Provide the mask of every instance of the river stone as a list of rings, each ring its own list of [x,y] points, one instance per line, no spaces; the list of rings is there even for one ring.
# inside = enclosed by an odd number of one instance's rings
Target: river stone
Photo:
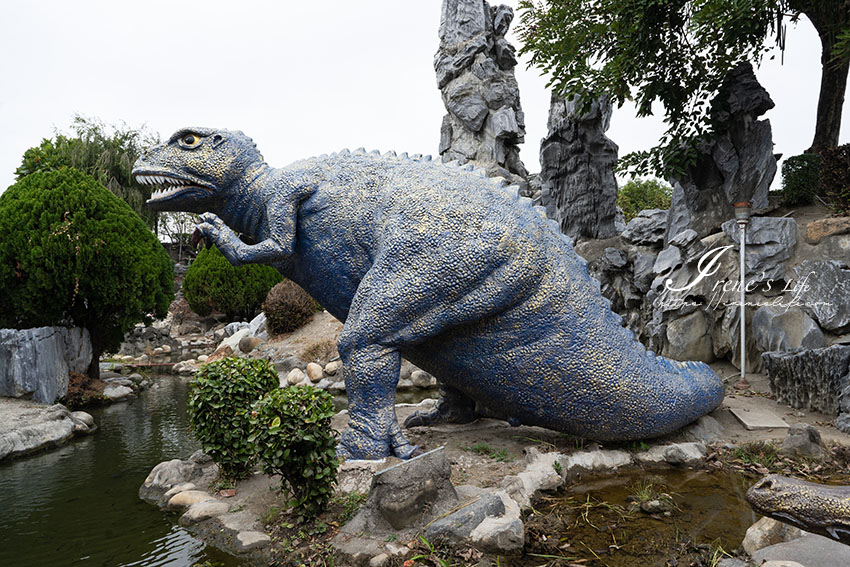
[[[342,363],[341,360],[333,360],[335,361],[328,362],[324,369],[325,374],[329,376],[335,376],[339,371],[342,367]]]
[[[271,537],[264,533],[257,531],[242,531],[237,534],[236,538],[237,550],[243,552],[251,550],[265,548],[271,541]]]
[[[626,229],[621,236],[624,241],[635,245],[656,246],[660,247],[663,243],[667,222],[668,211],[659,209],[649,209],[638,212],[640,213],[628,223]]]
[[[306,367],[305,373],[309,380],[314,383],[320,381],[323,377],[323,368],[318,364],[314,362],[309,362]]]
[[[474,500],[464,505],[458,510],[445,517],[437,519],[426,528],[425,538],[432,542],[442,538],[452,543],[457,543],[468,538],[474,529],[487,517],[502,516],[505,512],[505,507],[502,499],[493,494],[484,494]]]
[[[768,546],[802,537],[803,533],[799,528],[780,522],[768,517],[763,517],[748,528],[741,546],[747,554],[752,556],[757,551]]]
[[[413,386],[420,388],[428,388],[434,385],[433,377],[428,373],[424,371],[420,370],[416,370],[411,373],[410,380]]]
[[[524,526],[521,519],[513,517],[501,516],[503,517],[487,517],[471,532],[470,537],[473,544],[484,551],[492,553],[516,553],[522,550],[524,545]]]
[[[239,350],[243,353],[248,354],[264,342],[263,340],[255,336],[244,336],[239,342]]]
[[[93,427],[95,424],[93,417],[88,413],[84,411],[75,411],[70,414],[72,418],[79,421],[83,423],[89,427]]]
[[[204,491],[198,490],[185,490],[172,495],[167,503],[166,508],[168,510],[181,510],[189,507],[197,503],[213,499],[213,496]]]
[[[850,271],[847,263],[840,261],[808,261],[801,262],[794,270],[796,282],[795,295],[804,310],[817,320],[824,329],[839,334],[850,331]]]
[[[779,280],[785,278],[785,264],[793,252],[797,242],[797,224],[794,218],[752,217],[747,227],[745,258],[746,274],[748,281],[755,282],[764,282],[768,280]],[[740,232],[736,220],[730,220],[722,224],[722,230],[735,245],[738,251],[740,244]]]
[[[205,466],[186,460],[174,459],[169,461],[165,461],[155,466],[148,475],[139,490],[139,496],[144,501],[162,506],[166,504],[168,500],[163,500],[165,494],[173,487],[190,482],[203,486],[206,482],[211,481],[216,473],[217,468],[213,463]]]
[[[125,399],[134,394],[133,388],[123,385],[109,385],[104,388],[103,395],[106,398],[112,401],[120,401]]]
[[[208,500],[192,504],[179,519],[179,523],[182,527],[194,524],[213,517],[222,515],[228,512],[230,507],[229,504],[213,500]]]
[[[306,379],[306,374],[301,369],[297,368],[293,368],[286,376],[286,382],[290,385],[296,385],[302,382]]]

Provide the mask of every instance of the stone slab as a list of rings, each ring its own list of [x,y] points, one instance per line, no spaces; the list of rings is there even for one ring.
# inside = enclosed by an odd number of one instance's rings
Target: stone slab
[[[790,426],[774,413],[768,410],[757,408],[746,409],[742,408],[730,408],[730,412],[743,424],[746,429],[751,431],[756,430],[782,428],[787,428]]]
[[[778,560],[795,561],[807,567],[834,567],[850,565],[850,547],[819,535],[810,534],[794,540],[766,547],[754,553],[753,558],[756,565],[761,565],[763,561]]]

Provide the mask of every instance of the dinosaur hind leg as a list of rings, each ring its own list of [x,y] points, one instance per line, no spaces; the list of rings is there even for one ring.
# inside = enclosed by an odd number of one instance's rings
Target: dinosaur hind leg
[[[476,411],[476,402],[457,389],[447,385],[440,385],[440,396],[435,407],[428,411],[418,411],[406,419],[404,424],[405,428],[420,426],[425,426],[443,423],[454,423],[458,424],[469,423],[480,417]]]

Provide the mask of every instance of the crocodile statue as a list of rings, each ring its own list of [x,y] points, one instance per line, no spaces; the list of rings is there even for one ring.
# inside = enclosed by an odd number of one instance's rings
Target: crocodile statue
[[[850,546],[850,486],[838,486],[824,485],[779,475],[768,475],[756,483],[748,490],[746,497],[752,508],[758,513],[795,526],[803,530],[828,537]]]
[[[154,210],[201,212],[198,230],[235,265],[266,262],[303,288],[344,325],[338,341],[349,406],[349,428],[342,434],[337,452],[344,458],[410,457],[418,449],[406,440],[396,418],[394,399],[402,356],[436,377],[445,393],[435,409],[413,416],[408,425],[470,420],[482,413],[518,424],[532,424],[596,440],[629,440],[659,436],[680,428],[720,405],[725,390],[718,376],[704,363],[672,361],[646,351],[613,311],[571,243],[532,201],[518,195],[517,188],[468,166],[431,162],[428,157],[346,151],[299,161],[283,168],[268,167],[252,140],[240,132],[189,127],[143,153],[132,170],[138,182],[160,185],[146,204]]]

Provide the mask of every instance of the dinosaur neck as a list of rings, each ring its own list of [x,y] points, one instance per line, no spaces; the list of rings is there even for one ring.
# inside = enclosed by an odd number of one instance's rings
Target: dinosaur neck
[[[260,162],[249,167],[240,180],[231,187],[221,209],[218,214],[226,224],[237,232],[246,234],[257,240],[263,238],[266,213],[264,205],[272,194],[279,178],[279,170],[272,168],[264,162]]]

